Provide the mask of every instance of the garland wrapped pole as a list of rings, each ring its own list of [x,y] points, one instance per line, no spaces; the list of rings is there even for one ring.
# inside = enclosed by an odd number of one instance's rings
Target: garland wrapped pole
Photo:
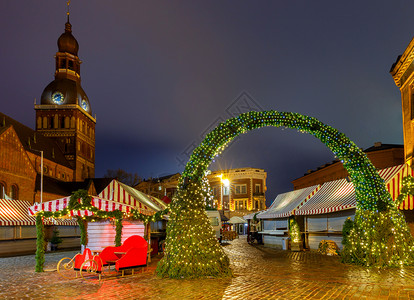
[[[193,152],[180,180],[179,190],[172,202],[170,220],[168,224],[165,255],[159,263],[157,270],[159,276],[178,278],[185,277],[216,276],[228,275],[230,273],[228,260],[219,245],[213,243],[213,233],[204,212],[201,182],[205,172],[213,159],[220,154],[235,137],[251,130],[269,126],[290,128],[313,135],[326,145],[343,164],[352,179],[357,199],[357,210],[355,218],[355,225],[349,236],[352,246],[344,249],[345,261],[365,265],[394,265],[409,264],[413,262],[413,240],[403,217],[393,202],[389,193],[375,168],[364,153],[350,140],[344,134],[314,118],[296,113],[272,111],[256,112],[252,111],[227,120],[219,125],[205,137],[203,141]]]
[[[45,260],[44,255],[45,251],[44,250],[44,231],[43,218],[40,214],[36,216],[36,221],[37,239],[36,244],[37,248],[35,257],[36,261],[35,271],[38,272],[43,272],[44,270],[44,264]]]

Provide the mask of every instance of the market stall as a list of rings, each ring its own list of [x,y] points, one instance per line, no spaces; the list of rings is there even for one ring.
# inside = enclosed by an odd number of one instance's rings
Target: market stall
[[[320,188],[320,185],[313,186],[281,194],[276,197],[269,209],[258,215],[256,217],[263,222],[263,229],[260,233],[263,238],[263,242],[265,246],[277,248],[288,249],[287,239],[290,237],[288,232],[289,228],[288,220],[290,216],[295,215],[296,209],[308,201],[311,197],[315,195]],[[297,220],[300,224],[303,223],[303,218]]]
[[[111,245],[119,245],[127,238],[131,235],[139,235],[145,237],[151,242],[151,237],[150,222],[154,222],[163,219],[163,215],[167,212],[167,207],[161,200],[151,197],[115,180],[114,180],[97,196],[89,196],[86,191],[82,190],[73,193],[71,197],[67,197],[32,206],[29,210],[32,215],[36,216],[36,222],[38,229],[38,244],[42,238],[40,231],[43,224],[42,220],[47,220],[48,218],[61,219],[72,217],[76,217],[78,223],[81,228],[81,243],[84,247],[88,247],[95,251],[99,251],[105,247]],[[38,268],[42,269],[40,261]]]
[[[29,201],[22,200],[0,199],[0,256],[5,256],[12,255],[33,253],[36,249],[36,219],[27,212],[31,204]],[[76,220],[69,219],[63,220],[49,220],[45,221],[46,229],[45,239],[50,240],[53,229],[58,230],[62,239],[61,248],[70,248],[79,246],[79,239],[80,233]]]
[[[318,191],[305,203],[296,210],[295,215],[304,216],[304,224],[302,228],[306,234],[306,245],[311,249],[318,249],[320,240],[330,240],[335,242],[342,249],[341,239],[342,241],[342,226],[347,218],[353,219],[355,214],[356,198],[354,187],[352,182],[346,178],[324,183]],[[397,191],[398,179],[407,165],[399,165],[389,168],[378,170],[379,174],[384,181],[387,187],[394,187]]]

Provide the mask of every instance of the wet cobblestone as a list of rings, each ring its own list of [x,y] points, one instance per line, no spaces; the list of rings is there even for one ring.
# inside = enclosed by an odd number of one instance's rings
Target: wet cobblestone
[[[155,258],[146,272],[121,278],[113,273],[104,277],[100,283],[95,277],[85,280],[80,278],[71,280],[63,278],[55,271],[40,273],[34,273],[35,260],[34,255],[8,258],[0,258],[0,299],[401,299],[414,299],[414,267],[406,267],[402,269],[393,268],[380,270],[342,264],[337,257],[323,256],[313,252],[294,252],[272,249],[261,246],[251,246],[246,243],[245,238],[242,237],[223,247],[230,258],[234,277],[221,279],[177,280],[156,278],[155,273],[156,263],[160,257]],[[45,270],[53,270],[60,259],[64,257],[73,257],[77,252],[58,252],[46,254]],[[73,271],[67,272],[74,275]]]

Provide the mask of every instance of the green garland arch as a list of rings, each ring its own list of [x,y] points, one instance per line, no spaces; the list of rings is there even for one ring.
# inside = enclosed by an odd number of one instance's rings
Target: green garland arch
[[[252,111],[227,120],[211,131],[193,152],[180,179],[179,189],[171,204],[171,214],[168,222],[165,255],[156,268],[159,276],[176,278],[208,276],[225,276],[230,274],[228,259],[218,244],[213,241],[213,233],[203,210],[203,190],[200,182],[213,159],[220,154],[231,141],[239,135],[255,129],[269,126],[290,128],[313,135],[328,147],[343,164],[352,179],[357,199],[357,209],[355,217],[355,225],[350,234],[351,246],[344,248],[344,261],[365,265],[392,265],[411,264],[413,260],[413,240],[403,217],[396,207],[380,176],[365,154],[348,138],[344,134],[312,117],[290,112],[266,111],[258,112]]]

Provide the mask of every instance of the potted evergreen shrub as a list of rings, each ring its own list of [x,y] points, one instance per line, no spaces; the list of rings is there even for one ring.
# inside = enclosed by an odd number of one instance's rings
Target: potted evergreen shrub
[[[302,251],[303,249],[303,247],[299,225],[295,219],[292,215],[289,219],[289,233],[291,241],[291,251]]]
[[[59,235],[59,231],[56,229],[54,229],[53,234],[50,241],[51,245],[51,251],[56,251],[58,247],[58,244],[62,243],[63,240],[62,239]]]

